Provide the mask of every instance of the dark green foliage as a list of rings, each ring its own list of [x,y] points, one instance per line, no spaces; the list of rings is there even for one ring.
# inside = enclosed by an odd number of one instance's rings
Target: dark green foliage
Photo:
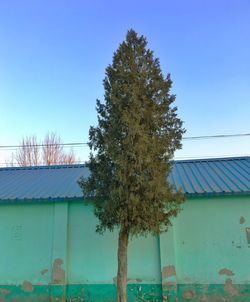
[[[172,106],[176,96],[169,94],[172,83],[169,74],[165,79],[161,71],[159,61],[153,57],[153,52],[146,48],[147,42],[143,36],[140,37],[131,29],[127,34],[126,39],[119,47],[113,57],[113,63],[107,67],[104,81],[105,97],[105,104],[97,100],[98,127],[91,127],[89,133],[89,145],[92,151],[88,165],[92,176],[87,180],[81,180],[80,184],[83,190],[85,199],[92,199],[95,205],[95,213],[99,220],[97,231],[102,232],[107,229],[112,230],[116,225],[125,230],[131,235],[145,235],[149,232],[155,234],[166,230],[169,225],[172,216],[176,216],[184,199],[181,192],[176,193],[167,181],[167,177],[171,168],[171,161],[175,150],[181,148],[181,139],[184,132],[181,121],[177,116],[177,108]]]

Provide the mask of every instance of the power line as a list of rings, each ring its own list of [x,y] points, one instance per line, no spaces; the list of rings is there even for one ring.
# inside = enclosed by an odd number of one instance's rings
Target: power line
[[[15,151],[21,148],[25,148],[36,147],[38,149],[40,149],[44,147],[45,146],[35,145],[27,145],[29,146],[23,145],[19,145],[21,146],[5,146],[7,147],[3,146],[0,146],[0,151]],[[74,149],[77,148],[87,147],[87,142],[86,144],[84,143],[80,143],[77,145],[67,145],[59,144],[62,145],[66,148],[70,148],[74,147]],[[48,146],[53,146],[53,144],[51,145],[45,145]]]
[[[57,146],[75,146],[86,145],[89,143],[79,142],[75,142],[73,143],[62,143],[46,144],[37,144],[21,145],[0,145],[0,148],[19,148],[23,147],[27,148],[32,147],[40,147]]]
[[[242,134],[232,134],[224,135],[226,134],[216,135],[211,135],[201,136],[197,136],[183,137],[183,140],[190,140],[207,139],[211,139],[224,138],[239,137],[243,137],[250,136],[250,133],[246,133]]]
[[[78,147],[82,146],[86,146],[89,144],[86,142],[71,142],[73,143],[69,143],[49,144],[32,144],[27,146],[25,145],[0,145],[0,149],[4,149],[15,150],[19,148],[39,147],[56,146],[66,146],[70,147],[71,146]],[[238,134],[226,134],[214,135],[194,136],[184,137],[181,139],[186,140],[191,140],[210,139],[230,138],[237,137],[246,137],[250,136],[250,133],[242,133]]]
[[[33,167],[31,166],[24,166],[20,165],[16,162],[6,162],[4,163],[0,163],[0,166],[6,165],[4,166],[8,167]],[[67,163],[57,162],[52,162],[51,165],[67,165]],[[36,166],[42,166],[49,167],[49,165],[47,165],[43,162],[38,162]],[[74,161],[73,165],[74,164],[83,164],[86,162],[84,161]],[[71,165],[70,163],[69,165]]]

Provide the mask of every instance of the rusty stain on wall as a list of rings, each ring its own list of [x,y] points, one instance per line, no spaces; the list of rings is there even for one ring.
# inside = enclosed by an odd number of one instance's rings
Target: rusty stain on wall
[[[246,231],[248,244],[250,244],[250,227],[246,228]]]
[[[232,282],[232,279],[228,278],[225,282],[224,289],[225,293],[227,293],[234,296],[238,296],[239,294],[239,289],[234,286]]]
[[[242,215],[240,218],[240,224],[244,224],[245,223],[245,219]]]
[[[48,269],[43,269],[40,273],[42,274],[40,275],[45,275],[48,271]]]
[[[162,287],[164,291],[169,291],[167,292],[176,291],[177,287],[177,283],[175,282],[162,282]]]
[[[34,288],[34,287],[31,282],[27,281],[24,281],[22,285],[22,290],[25,292],[32,292]]]
[[[183,298],[187,299],[188,300],[192,300],[193,299],[195,295],[193,291],[191,290],[187,290],[183,292]]]
[[[62,263],[63,265],[63,260],[59,258],[58,258],[54,260],[52,272],[52,279],[51,284],[64,284],[65,282],[65,272],[61,267]]]
[[[128,278],[127,281],[127,283],[133,283],[131,284],[137,283],[141,283],[143,280],[139,278],[131,279],[133,278]],[[113,278],[114,284],[116,281],[117,280],[114,280],[116,277]]]
[[[233,276],[234,274],[234,272],[226,268],[224,268],[220,270],[219,273],[220,275]]]
[[[143,280],[139,278],[134,279],[128,278],[127,281],[127,283],[132,283],[132,284],[136,283],[140,283],[144,281]],[[117,276],[113,277],[113,282],[116,286],[117,284]]]
[[[0,294],[5,295],[6,295],[10,293],[11,293],[11,291],[5,288],[0,288]]]
[[[175,276],[176,274],[175,266],[171,265],[169,266],[167,266],[163,267],[162,272],[162,277],[163,279],[168,278],[172,276]]]

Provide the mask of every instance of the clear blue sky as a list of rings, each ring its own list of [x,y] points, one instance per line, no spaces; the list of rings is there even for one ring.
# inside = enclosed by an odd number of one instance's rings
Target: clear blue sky
[[[134,1],[76,0],[72,1],[60,0],[12,0],[14,1],[0,1],[0,145],[18,144],[23,136],[37,134],[38,138],[42,138],[48,130],[56,131],[65,142],[87,142],[89,125],[96,125],[95,98],[103,99],[103,90],[102,83],[106,66],[112,62],[112,55],[126,35],[126,31],[131,28],[147,37],[149,46],[160,60],[164,74],[170,72],[173,80],[173,93],[177,94],[176,104],[179,109],[179,115],[185,122],[186,136],[239,133],[250,132],[250,0],[196,0],[184,1],[143,0]],[[178,152],[176,156],[197,156],[233,154],[250,154],[250,144],[249,139],[226,139],[218,141],[213,140],[184,143],[184,149]],[[82,160],[86,160],[88,151],[86,147],[78,150]],[[4,161],[9,154],[0,150],[0,162]]]

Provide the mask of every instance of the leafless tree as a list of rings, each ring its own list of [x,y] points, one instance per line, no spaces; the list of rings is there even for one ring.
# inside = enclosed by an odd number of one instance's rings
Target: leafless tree
[[[64,156],[64,153],[61,139],[55,132],[51,132],[46,134],[43,144],[43,153],[42,155],[44,164],[47,165],[61,164]]]
[[[47,165],[68,164],[72,164],[76,163],[76,157],[72,148],[68,153],[64,151],[63,143],[59,135],[54,132],[48,132],[42,142],[38,142],[37,137],[34,135],[23,138],[17,151],[12,156],[11,166],[13,166],[13,162],[16,162],[18,166],[28,166]]]
[[[37,145],[39,145],[39,144],[35,135],[29,137],[23,138],[20,144],[20,148],[17,151],[14,157],[16,161],[19,166],[35,166],[39,164],[40,159],[39,148]]]
[[[77,162],[75,154],[72,148],[69,153],[64,153],[63,156],[62,160],[62,164],[73,164]]]

